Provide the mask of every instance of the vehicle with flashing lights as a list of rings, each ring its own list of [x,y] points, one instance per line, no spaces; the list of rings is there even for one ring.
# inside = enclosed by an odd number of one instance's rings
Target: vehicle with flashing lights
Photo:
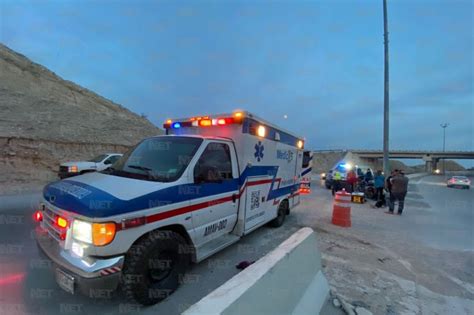
[[[333,179],[333,175],[335,171],[339,172],[343,181],[345,181],[348,173],[348,172],[352,170],[357,173],[356,174],[359,179],[359,181],[363,181],[365,174],[365,173],[368,169],[372,174],[372,178],[374,175],[373,170],[368,167],[361,166],[352,164],[353,163],[347,162],[341,162],[343,163],[338,163],[334,168],[328,171],[326,175],[324,180],[325,186],[328,189],[332,189]]]
[[[304,139],[247,112],[240,111],[228,114],[169,120],[163,125],[167,134],[145,139],[132,148],[110,168],[100,172],[89,173],[51,183],[44,188],[40,209],[34,214],[38,224],[35,234],[40,250],[54,262],[56,279],[60,287],[71,293],[80,292],[93,297],[99,289],[115,290],[120,286],[128,298],[144,305],[151,305],[165,298],[178,287],[189,263],[197,263],[238,241],[243,236],[266,224],[276,227],[283,225],[286,216],[300,201],[299,186],[304,161],[303,154]]]
[[[92,159],[87,161],[65,162],[60,164],[58,175],[61,179],[78,175],[81,175],[85,173],[98,171],[102,171],[109,167],[117,161],[123,155],[119,153],[108,153],[96,156]]]

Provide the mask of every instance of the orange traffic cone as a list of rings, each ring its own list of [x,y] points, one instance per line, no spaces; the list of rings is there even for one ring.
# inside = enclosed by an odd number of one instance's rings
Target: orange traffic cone
[[[333,206],[333,210],[332,223],[339,226],[344,227],[351,227],[351,194],[347,193],[344,188],[342,191],[336,192],[334,201]]]

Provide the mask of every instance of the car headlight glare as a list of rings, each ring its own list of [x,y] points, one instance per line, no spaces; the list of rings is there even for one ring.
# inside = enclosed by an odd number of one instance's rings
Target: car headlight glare
[[[78,168],[75,164],[74,166],[70,166],[68,169],[70,173],[76,173],[78,172]]]

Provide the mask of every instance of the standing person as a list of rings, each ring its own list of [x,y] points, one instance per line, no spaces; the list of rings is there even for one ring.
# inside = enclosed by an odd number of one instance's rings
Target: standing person
[[[373,180],[373,175],[371,170],[369,169],[371,168],[368,168],[365,174],[364,178],[366,183],[367,183],[372,180]]]
[[[334,170],[333,175],[332,192],[333,197],[335,194],[335,192],[339,191],[341,188],[342,175],[338,170]]]
[[[389,193],[389,195],[391,195],[391,191],[392,187],[391,179],[398,173],[398,169],[394,169],[396,170],[393,170],[389,176],[387,177],[386,182],[386,188]]]
[[[380,201],[382,205],[383,204],[385,203],[384,189],[385,183],[385,178],[381,170],[378,170],[374,178],[374,186],[376,190],[377,201],[379,202]]]
[[[404,201],[407,193],[409,178],[404,175],[403,171],[399,171],[396,175],[391,178],[391,192],[389,206],[389,214],[393,214],[395,206],[395,201],[398,201],[398,215],[402,214],[404,206]]]
[[[358,179],[357,175],[354,170],[352,170],[348,172],[347,177],[347,182],[349,186],[350,191],[351,193],[355,191],[355,186],[358,180]]]

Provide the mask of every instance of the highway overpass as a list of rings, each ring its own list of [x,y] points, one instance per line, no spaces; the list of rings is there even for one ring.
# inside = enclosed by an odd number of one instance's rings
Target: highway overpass
[[[474,159],[474,151],[444,151],[410,150],[391,150],[389,153],[389,159],[422,159],[426,164],[426,171],[430,172],[438,168],[439,161],[445,159]],[[373,165],[383,158],[383,151],[379,150],[352,149],[350,150],[318,150],[314,151],[315,157],[322,157],[322,160],[330,164],[336,164],[342,161],[353,161],[362,165]],[[326,169],[332,168],[335,165],[325,165]]]

